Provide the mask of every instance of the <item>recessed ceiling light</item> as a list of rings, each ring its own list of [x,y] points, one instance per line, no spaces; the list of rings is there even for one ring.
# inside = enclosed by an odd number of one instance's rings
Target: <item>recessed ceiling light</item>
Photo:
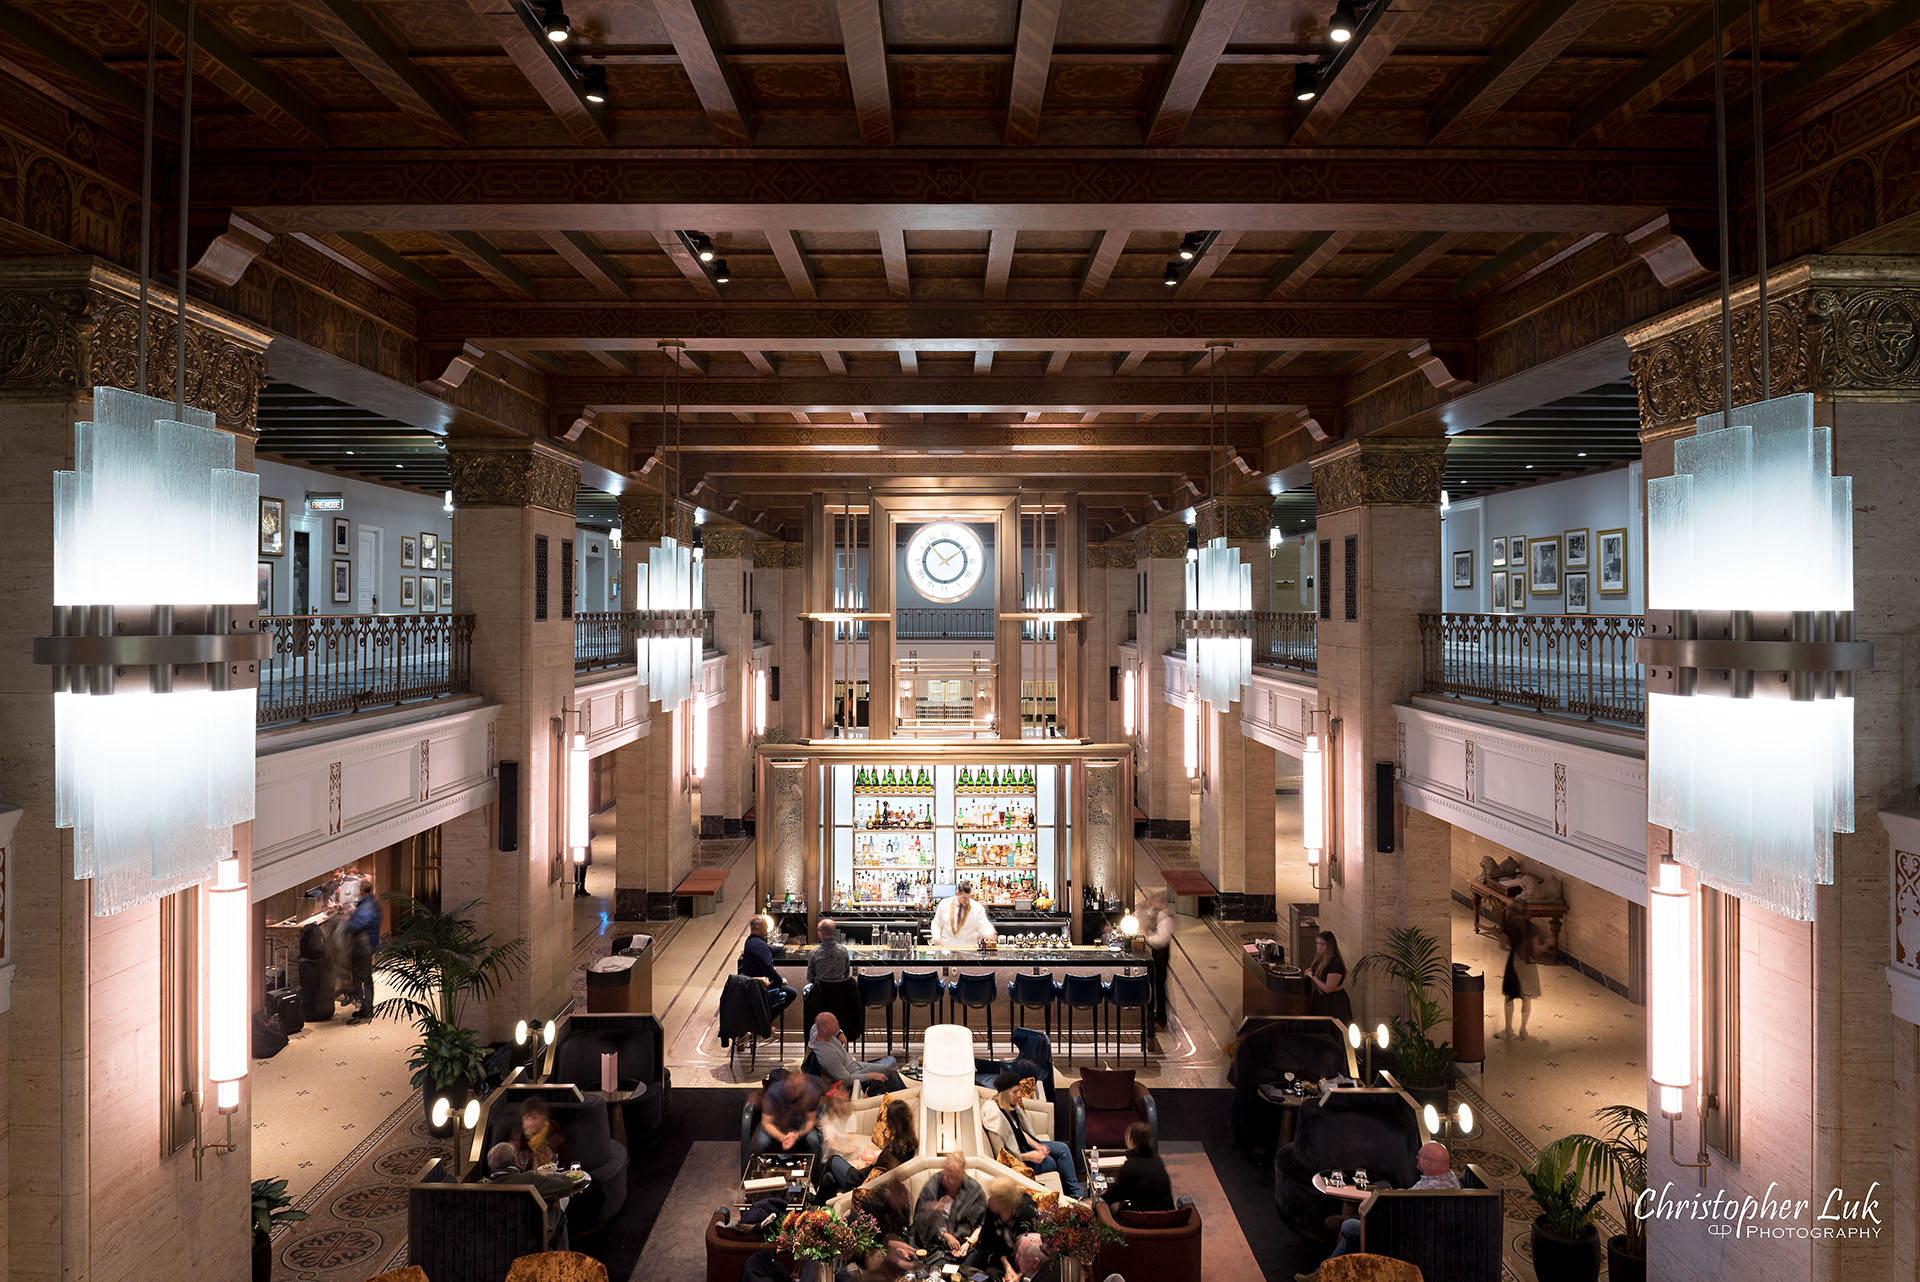
[[[1533,470],[1534,466],[1533,464],[1529,463],[1525,465],[1525,470]]]
[[[1587,451],[1578,451],[1577,457],[1583,458],[1587,457]]]

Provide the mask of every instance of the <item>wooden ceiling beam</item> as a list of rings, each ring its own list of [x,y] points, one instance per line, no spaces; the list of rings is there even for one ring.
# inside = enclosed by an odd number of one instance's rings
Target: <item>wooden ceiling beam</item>
[[[590,354],[603,365],[617,373],[632,374],[637,372],[638,364],[637,359],[629,354],[605,351],[595,351]]]
[[[774,366],[765,352],[749,348],[742,353],[755,372],[765,377],[775,376],[776,371]]]
[[[1375,0],[1350,40],[1337,54],[1321,80],[1318,96],[1301,111],[1297,111],[1289,142],[1293,146],[1312,146],[1325,136],[1378,70],[1388,61],[1401,39],[1414,30],[1424,10],[1426,0]]]
[[[1568,127],[1569,144],[1597,141],[1648,112],[1710,68],[1715,34],[1713,12],[1704,8],[1643,62],[1625,75],[1574,116]],[[1749,0],[1725,0],[1721,8],[1722,33],[1737,26],[1736,39],[1745,32]]]
[[[917,475],[1128,476],[1184,476],[1195,467],[1196,451],[1129,452],[1121,451],[1098,453],[1074,449],[1055,453],[1027,452],[992,455],[976,453],[951,454],[928,449],[868,451],[817,454],[791,451],[770,455],[744,455],[722,452],[688,451],[684,466],[688,477],[733,477],[776,477],[872,474],[877,461],[911,459]]]
[[[1920,5],[1894,3],[1844,28],[1806,55],[1798,64],[1765,80],[1762,90],[1763,107],[1768,111],[1785,104],[1836,73],[1862,54],[1883,46],[1903,46],[1907,52],[1884,63],[1877,76],[1914,59],[1920,48],[1914,28],[1920,21]],[[1830,92],[1819,96],[1822,100],[1805,105],[1791,121],[1771,120],[1766,122],[1770,137],[1785,129],[1798,129],[1842,100],[1871,86],[1857,76],[1835,84]],[[1751,113],[1738,113],[1738,120],[1729,122],[1729,147],[1741,147],[1752,141]]]
[[[589,146],[604,146],[612,139],[604,108],[585,99],[580,78],[560,46],[548,39],[529,6],[521,0],[470,0],[478,18],[525,78],[577,142]]]
[[[989,374],[992,368],[994,356],[994,349],[990,346],[983,346],[975,350],[973,361],[973,373],[977,375]]]
[[[1550,233],[1530,233],[1516,238],[1503,249],[1488,258],[1456,281],[1453,290],[1454,299],[1463,299],[1510,271],[1526,266],[1561,242],[1564,238]]]
[[[909,347],[900,347],[897,352],[902,374],[906,376],[917,376],[918,372],[917,352]]]
[[[705,110],[718,143],[729,147],[748,146],[752,141],[751,119],[746,107],[747,100],[725,56],[711,12],[704,0],[654,0],[654,5],[682,66]]]
[[[819,353],[830,372],[837,375],[846,376],[847,369],[843,355],[837,350],[831,349],[824,349]]]
[[[696,257],[690,252],[675,231],[655,229],[652,234],[658,246],[702,298],[716,302],[720,297],[719,290]],[[675,337],[671,334],[661,333],[653,337]]]
[[[836,0],[846,66],[862,143],[869,146],[890,146],[894,138],[892,100],[883,25],[879,0]]]
[[[529,299],[536,296],[533,280],[508,258],[482,234],[464,231],[442,231],[433,234],[433,240],[497,288]],[[537,344],[534,350],[546,350]]]
[[[1491,57],[1461,80],[1429,118],[1429,145],[1452,146],[1467,138],[1585,32],[1611,6],[1612,0],[1543,0],[1527,11],[1496,47]]]
[[[1145,130],[1147,147],[1171,147],[1179,141],[1221,58],[1248,0],[1190,0],[1174,48],[1174,54],[1161,83]]]
[[[434,299],[443,299],[445,295],[444,282],[403,255],[393,250],[369,233],[343,232],[329,238],[299,237],[328,249],[327,240],[338,241],[341,248],[332,252],[351,255],[353,261],[369,264],[415,290]]]
[[[1175,297],[1189,300],[1197,296],[1232,251],[1241,235],[1238,231],[1222,230],[1215,233],[1205,250],[1192,262],[1175,292]]]
[[[1007,145],[1021,146],[1033,144],[1039,136],[1040,120],[1063,0],[1020,0],[1018,29],[1011,72],[1005,138]]]
[[[1391,290],[1411,279],[1427,266],[1450,250],[1460,238],[1457,234],[1444,232],[1423,232],[1410,237],[1402,248],[1379,265],[1362,282],[1360,294],[1363,299]]]
[[[283,0],[282,7],[291,11],[311,31],[334,49],[349,65],[416,124],[441,141],[464,144],[469,141],[469,125],[463,109],[422,68],[415,64],[357,0]]]
[[[608,298],[625,299],[632,297],[631,283],[623,272],[600,248],[593,238],[584,233],[548,230],[541,233],[545,242],[598,291]]]
[[[773,255],[790,289],[797,299],[814,300],[818,297],[815,273],[792,230],[770,231],[768,238]]]
[[[1045,369],[1045,373],[1049,376],[1056,376],[1064,372],[1072,354],[1071,349],[1061,348],[1053,350],[1049,355]]]
[[[1296,290],[1338,255],[1354,237],[1353,231],[1321,231],[1312,233],[1285,259],[1278,263],[1270,273],[1265,286],[1265,297],[1270,299]]]
[[[1139,452],[1203,451],[1220,446],[1204,423],[1148,426],[1138,423],[1027,425],[1023,423],[946,424],[936,427],[823,422],[817,417],[803,429],[800,425],[759,423],[751,434],[723,424],[689,424],[682,430],[682,443],[689,450],[731,454],[836,452],[850,449],[907,452],[930,448],[1008,452],[1018,446],[1022,452],[1041,446]],[[1252,450],[1252,425],[1241,424],[1237,430],[1244,439],[1234,448]],[[431,445],[431,437],[406,442],[415,449]]]
[[[224,93],[289,136],[326,145],[330,140],[330,128],[324,115],[294,89],[256,61],[201,12],[194,25],[197,54],[194,68]],[[177,0],[154,0],[161,25],[158,34],[159,43],[178,58],[184,58],[188,8]]]
[[[911,285],[904,232],[899,226],[880,228],[878,235],[888,288],[889,297],[896,301],[908,301],[911,297]]]
[[[1017,233],[1012,227],[993,228],[989,233],[989,246],[983,296],[989,301],[1003,301],[1006,297]]]
[[[855,379],[787,374],[777,378],[713,376],[682,387],[682,401],[688,411],[707,413],[784,413],[801,408],[813,413],[984,413],[1013,415],[1035,410],[1051,413],[1140,413],[1197,410],[1192,378],[1080,376],[1041,377],[1013,375],[939,377],[903,375],[868,376]],[[646,414],[663,404],[660,378],[576,374],[554,380],[550,393],[554,407],[576,414],[585,407],[616,414]],[[1232,409],[1246,415],[1274,414],[1306,406],[1338,405],[1339,381],[1323,376],[1303,376],[1283,379],[1235,378]]]
[[[0,33],[23,46],[49,67],[134,116],[133,128],[137,130],[145,110],[142,84],[107,67],[96,53],[81,47],[12,4],[0,4]],[[43,79],[34,68],[8,54],[0,54],[0,64],[26,80],[46,85],[63,103],[80,102],[70,92]],[[156,120],[156,135],[177,140],[177,130],[164,120]],[[87,98],[84,105],[90,117],[100,115],[99,104]]]
[[[1098,298],[1104,289],[1124,252],[1130,233],[1127,228],[1108,228],[1098,234],[1087,264],[1078,283],[1077,296],[1082,302]]]

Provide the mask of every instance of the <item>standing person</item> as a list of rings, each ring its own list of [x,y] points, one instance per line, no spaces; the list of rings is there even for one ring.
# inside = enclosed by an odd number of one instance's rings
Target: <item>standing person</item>
[[[1305,973],[1314,988],[1310,1003],[1310,1014],[1330,1016],[1351,1024],[1353,1015],[1350,997],[1343,985],[1349,969],[1342,957],[1334,931],[1322,930],[1316,938],[1314,960]]]
[[[1175,915],[1168,904],[1166,890],[1161,888],[1146,893],[1137,910],[1138,927],[1145,938],[1150,953],[1153,996],[1153,1019],[1157,1027],[1166,1028],[1168,1021],[1167,982],[1175,920]]]
[[[795,1000],[796,990],[786,983],[774,963],[775,955],[768,940],[768,919],[757,914],[750,923],[750,931],[737,966],[738,973],[759,980],[767,989],[767,998],[770,1016],[777,1020],[783,1010]]]
[[[996,939],[997,935],[988,917],[985,906],[972,900],[972,884],[968,881],[960,881],[956,888],[956,893],[937,908],[933,916],[932,943],[934,947],[965,948],[978,947],[982,941]]]
[[[1519,913],[1508,913],[1502,925],[1508,952],[1502,983],[1504,1002],[1505,1026],[1496,1038],[1526,1040],[1532,1000],[1541,994],[1540,981],[1535,960],[1533,934],[1528,919]],[[1516,1034],[1513,1023],[1515,1000],[1520,1002],[1520,1027]]]
[[[346,929],[349,933],[351,974],[356,994],[357,1006],[350,1022],[365,1022],[373,1018],[373,959],[380,942],[381,913],[377,897],[369,890],[365,891],[347,920]]]
[[[836,923],[831,918],[822,918],[817,925],[818,941],[807,963],[806,982],[810,985],[823,982],[842,982],[850,977],[850,961],[846,948],[838,936]]]

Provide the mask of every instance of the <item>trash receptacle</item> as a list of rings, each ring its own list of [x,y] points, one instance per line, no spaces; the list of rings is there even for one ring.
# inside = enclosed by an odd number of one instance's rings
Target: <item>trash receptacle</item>
[[[1484,1063],[1484,1022],[1484,974],[1473,974],[1466,963],[1453,963],[1453,1041],[1456,1062]]]

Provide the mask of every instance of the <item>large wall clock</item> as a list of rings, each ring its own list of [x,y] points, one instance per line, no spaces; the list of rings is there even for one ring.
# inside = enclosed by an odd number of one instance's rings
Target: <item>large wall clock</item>
[[[958,601],[970,595],[978,584],[984,571],[984,554],[981,542],[971,529],[953,521],[937,521],[921,527],[910,539],[905,553],[909,581],[926,599],[944,603]]]

